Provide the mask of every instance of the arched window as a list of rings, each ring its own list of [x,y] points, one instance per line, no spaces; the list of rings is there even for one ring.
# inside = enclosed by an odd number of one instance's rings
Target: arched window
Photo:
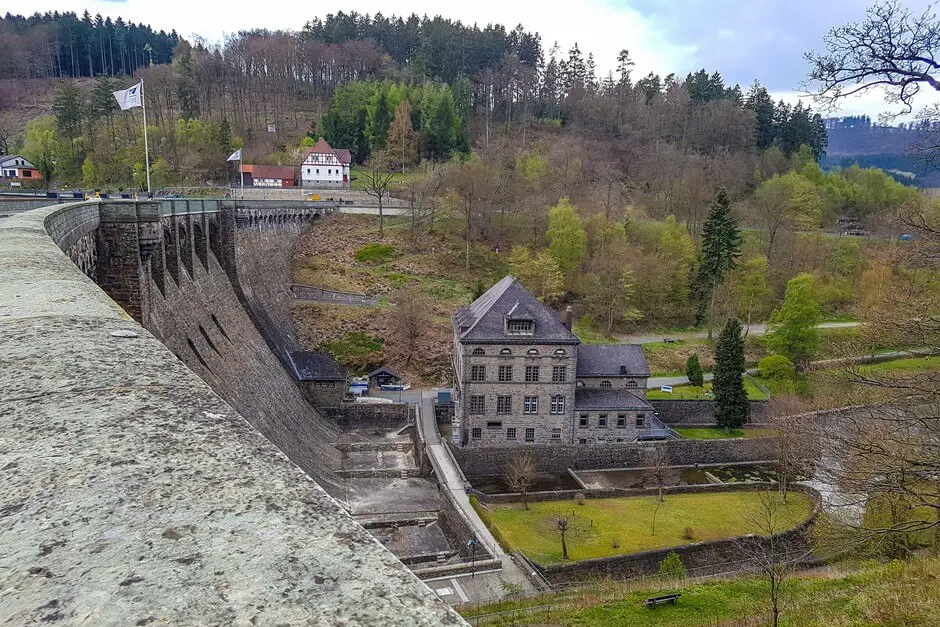
[[[472,354],[474,356],[484,356],[486,351],[482,348],[478,347],[473,349]]]
[[[512,351],[508,348],[504,348],[500,350],[500,355],[511,355],[512,353]]]
[[[636,388],[637,386],[637,382],[632,380],[631,380],[627,382],[627,387],[630,388]]]
[[[612,386],[611,382],[607,380],[605,380],[600,382],[599,387],[602,388],[611,388]]]
[[[532,356],[537,356],[539,353],[538,349],[532,348],[527,351],[527,355]]]
[[[554,355],[557,356],[565,356],[566,354],[565,348],[564,350],[560,348],[555,350]]]
[[[580,380],[576,382],[576,387],[581,388],[585,387],[585,385],[584,381],[580,381]]]

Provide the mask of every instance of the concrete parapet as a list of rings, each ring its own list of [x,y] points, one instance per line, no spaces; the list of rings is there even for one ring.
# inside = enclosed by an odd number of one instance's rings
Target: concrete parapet
[[[464,625],[462,619],[381,546],[324,491],[71,262],[59,247],[76,229],[91,228],[99,214],[97,203],[76,203],[23,213],[0,221],[0,466],[5,472],[0,488],[0,567],[0,623],[9,624],[56,622],[63,624],[350,624]]]

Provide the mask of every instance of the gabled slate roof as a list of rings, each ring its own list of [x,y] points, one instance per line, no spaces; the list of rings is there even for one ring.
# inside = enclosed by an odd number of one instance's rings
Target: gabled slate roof
[[[619,344],[617,345],[583,345],[578,349],[577,377],[618,376],[630,376],[647,377],[651,375],[640,344]],[[620,366],[626,366],[626,373],[621,373]]]
[[[608,388],[577,388],[575,395],[575,411],[593,411],[606,410],[610,411],[629,410],[653,410],[652,406],[646,401],[624,389]]]
[[[400,373],[388,366],[382,366],[378,368],[367,374],[367,378],[371,378],[377,375],[382,374],[387,374],[396,378],[401,379],[402,377]]]
[[[301,381],[336,380],[345,380],[347,376],[347,369],[337,362],[333,356],[327,353],[312,351],[294,351],[289,354],[297,379]]]
[[[578,338],[562,324],[556,312],[536,299],[512,276],[506,276],[468,306],[460,309],[453,315],[453,324],[462,343],[511,343],[532,344],[536,343],[579,344]],[[506,334],[505,321],[508,316],[535,320],[534,334],[530,335]]]

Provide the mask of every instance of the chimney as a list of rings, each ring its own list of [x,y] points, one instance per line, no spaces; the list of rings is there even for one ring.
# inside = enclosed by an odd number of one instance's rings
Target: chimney
[[[571,331],[572,327],[573,315],[573,311],[572,306],[568,305],[565,310],[563,317],[563,323],[565,328]]]

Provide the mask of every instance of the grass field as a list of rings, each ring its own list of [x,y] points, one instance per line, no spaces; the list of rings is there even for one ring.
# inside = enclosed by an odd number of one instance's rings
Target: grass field
[[[757,428],[751,429],[731,429],[729,434],[722,428],[697,427],[677,427],[673,429],[685,438],[694,439],[716,439],[739,438],[752,438],[770,436],[774,435],[774,431],[770,429]]]
[[[647,390],[647,400],[714,400],[714,397],[711,393],[712,389],[711,383],[707,382],[703,387],[686,385],[680,386],[673,386],[671,393],[662,391],[657,388]],[[749,400],[767,400],[768,396],[762,391],[751,381],[745,377],[744,384]]]
[[[662,582],[599,582],[587,589],[517,601],[506,601],[462,611],[465,615],[494,614],[493,619],[473,623],[478,625],[545,624],[565,626],[628,627],[652,625],[659,627],[702,627],[716,625],[766,625],[768,612],[766,582],[757,576],[725,580]],[[940,611],[940,559],[934,557],[882,564],[868,562],[842,568],[830,567],[802,573],[788,580],[780,625],[807,627],[892,625],[897,626],[935,625]],[[661,606],[652,612],[645,608],[644,599],[669,592],[681,592],[678,604]],[[526,611],[527,606],[546,608]]]
[[[560,538],[555,521],[559,515],[572,515],[567,538],[570,559],[577,560],[610,556],[639,551],[680,545],[692,542],[732,537],[754,532],[746,517],[759,506],[761,494],[757,492],[731,492],[727,493],[681,494],[667,495],[664,503],[660,504],[656,497],[633,497],[585,500],[583,506],[569,500],[531,503],[528,511],[520,503],[497,505],[483,516],[484,520],[495,526],[507,549],[521,549],[538,562],[551,563],[562,561]],[[781,508],[781,525],[790,528],[806,520],[812,511],[811,500],[803,494],[793,493]],[[692,529],[693,540],[682,537],[687,527]],[[652,533],[653,512],[656,512],[656,534]]]

